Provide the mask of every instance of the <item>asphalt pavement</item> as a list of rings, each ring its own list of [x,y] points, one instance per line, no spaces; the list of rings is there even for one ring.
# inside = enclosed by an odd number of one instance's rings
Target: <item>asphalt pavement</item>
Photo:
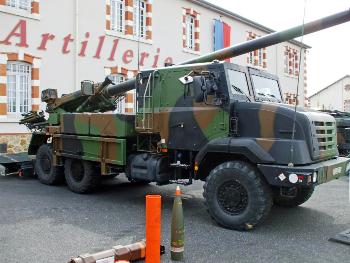
[[[34,179],[21,179],[14,177],[0,177],[0,262],[13,263],[17,262],[36,263],[66,262],[72,257],[80,254],[98,252],[119,244],[128,244],[144,238],[145,210],[145,194],[160,194],[162,198],[162,244],[166,246],[166,254],[162,256],[162,262],[170,262],[169,244],[170,234],[171,210],[175,185],[159,187],[155,185],[140,186],[132,185],[122,176],[109,181],[105,181],[95,193],[88,195],[72,194],[65,185],[56,187],[43,185]],[[182,187],[185,219],[185,262],[350,262],[350,246],[327,241],[331,236],[350,228],[349,178],[345,177],[318,187],[310,200],[300,207],[290,209],[274,207],[267,221],[250,232],[241,232],[224,229],[218,226],[212,221],[203,204],[202,189],[203,184],[199,182],[187,187]]]

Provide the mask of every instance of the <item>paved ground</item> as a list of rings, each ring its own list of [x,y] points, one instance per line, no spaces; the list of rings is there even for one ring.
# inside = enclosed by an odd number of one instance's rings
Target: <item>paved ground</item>
[[[175,186],[158,187],[153,185],[145,186],[131,186],[122,178],[106,182],[97,193],[83,196],[71,193],[65,186],[55,187],[46,186],[33,179],[22,180],[12,177],[0,179],[0,262],[8,263],[17,262],[35,263],[66,262],[71,256],[108,249],[117,244],[126,244],[144,238],[144,194],[154,193],[161,194],[163,199],[162,222],[163,244],[169,249],[169,232],[172,197]],[[185,257],[187,262],[350,262],[350,247],[348,246],[327,241],[329,237],[350,227],[350,209],[347,177],[319,187],[311,199],[303,206],[293,209],[274,208],[267,222],[250,232],[240,232],[227,230],[219,227],[211,220],[204,207],[202,196],[202,184],[198,182],[184,189],[184,203],[186,238]],[[162,257],[162,262],[170,262],[168,253]]]

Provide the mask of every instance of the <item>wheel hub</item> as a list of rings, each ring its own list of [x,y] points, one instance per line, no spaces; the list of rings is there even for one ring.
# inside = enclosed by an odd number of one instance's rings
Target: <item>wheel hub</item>
[[[219,186],[217,194],[218,196],[218,201],[220,206],[225,212],[230,214],[232,215],[236,215],[240,214],[246,209],[248,202],[248,195],[246,189],[238,182],[234,180],[232,180],[225,182]]]

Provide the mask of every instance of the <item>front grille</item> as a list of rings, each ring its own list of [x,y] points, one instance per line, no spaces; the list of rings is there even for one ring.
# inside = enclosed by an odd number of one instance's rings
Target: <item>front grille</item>
[[[337,148],[336,147],[337,143],[336,138],[336,125],[335,121],[312,121],[312,128],[314,136],[313,143],[313,155],[314,159],[320,159],[325,158],[330,156],[334,156],[337,152]]]

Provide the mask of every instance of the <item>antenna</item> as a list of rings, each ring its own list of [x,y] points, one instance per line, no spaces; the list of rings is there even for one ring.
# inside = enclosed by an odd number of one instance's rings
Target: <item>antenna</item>
[[[303,22],[302,25],[301,45],[300,51],[299,54],[298,76],[297,86],[296,95],[296,101],[294,109],[294,113],[293,124],[292,135],[290,151],[290,161],[288,165],[289,167],[293,167],[294,165],[293,160],[294,162],[294,148],[295,134],[296,122],[297,108],[299,100],[299,90],[300,80],[301,60],[303,50],[305,50],[303,40],[304,36],[304,32],[305,26],[304,28],[305,23],[306,5],[307,0],[304,0]]]
[[[140,42],[141,26],[141,2],[142,1],[138,0],[138,14],[139,22],[138,20],[139,26],[138,24],[137,41],[137,67],[138,73],[140,70]],[[142,15],[145,16],[145,14]],[[145,24],[144,25],[145,27]]]

